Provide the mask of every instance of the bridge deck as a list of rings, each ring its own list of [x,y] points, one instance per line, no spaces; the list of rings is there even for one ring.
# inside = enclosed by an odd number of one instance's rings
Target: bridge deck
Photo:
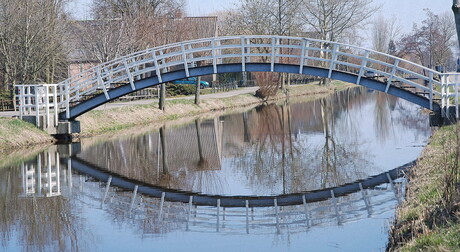
[[[397,96],[434,111],[440,111],[444,116],[452,103],[458,118],[458,88],[459,74],[442,73],[394,56],[346,44],[305,38],[276,36],[253,36],[218,37],[188,41],[153,48],[138,52],[101,64],[57,84],[57,101],[61,120],[71,120],[88,111],[109,101],[144,88],[187,77],[234,72],[280,72],[311,75],[340,80],[368,87]],[[39,93],[23,87],[21,94],[27,97]],[[27,103],[28,99],[21,98],[21,106],[35,106]],[[29,99],[38,101],[42,99]]]

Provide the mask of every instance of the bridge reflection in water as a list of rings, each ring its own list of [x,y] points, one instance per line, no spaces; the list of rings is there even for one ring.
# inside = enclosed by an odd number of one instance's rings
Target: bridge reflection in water
[[[80,145],[54,146],[35,158],[0,170],[0,208],[0,232],[7,237],[5,247],[11,251],[15,243],[31,251],[67,251],[78,246],[76,250],[93,251],[95,246],[110,251],[122,248],[141,250],[145,244],[167,250],[176,245],[186,251],[190,242],[204,251],[220,247],[232,248],[236,238],[252,245],[255,252],[265,245],[266,251],[275,250],[274,242],[280,242],[283,250],[292,242],[294,249],[309,247],[320,239],[354,250],[356,243],[348,234],[355,234],[365,241],[366,251],[384,246],[386,235],[382,229],[397,203],[403,196],[405,182],[394,168],[417,158],[430,134],[426,116],[419,113],[419,109],[403,101],[358,88],[337,93],[327,98],[279,106],[269,105],[239,114],[224,115],[212,120],[198,120],[186,126],[169,126],[112,138],[96,138],[82,139]],[[178,236],[184,237],[181,243],[174,242]],[[39,249],[45,245],[52,249]],[[326,243],[315,246],[330,246]]]
[[[159,130],[110,139],[82,139],[82,152],[78,154],[79,158],[107,171],[149,184],[160,185],[169,188],[211,194],[240,195],[271,195],[293,193],[335,187],[387,171],[415,159],[429,135],[429,127],[424,116],[395,98],[373,93],[369,94],[363,89],[357,88],[334,94],[327,98],[301,103],[292,103],[280,106],[272,105],[264,106],[239,114],[226,115],[206,121],[198,120],[188,125],[179,127],[164,126]],[[367,108],[364,112],[355,108]],[[372,121],[373,117],[378,123]]]
[[[252,207],[251,201],[254,197],[247,196],[243,201],[246,205],[242,207],[223,207],[220,202],[233,197],[229,196],[204,195],[191,192],[175,191],[145,184],[140,182],[131,190],[127,187],[135,181],[113,174],[109,174],[96,167],[86,166],[84,170],[78,165],[80,161],[74,162],[73,158],[65,155],[59,156],[54,147],[49,150],[40,154],[35,159],[21,163],[22,192],[21,196],[35,201],[37,197],[47,197],[75,199],[89,205],[98,205],[117,220],[126,220],[145,234],[166,233],[175,230],[180,230],[202,232],[218,232],[235,234],[242,233],[251,233],[261,234],[286,232],[291,233],[304,232],[313,227],[327,225],[340,225],[380,215],[385,212],[394,210],[395,205],[404,197],[405,179],[401,177],[408,165],[368,179],[340,187],[311,192],[306,192],[302,194],[303,203],[285,201],[284,206],[278,205],[276,199],[285,195],[273,196],[272,205],[261,207]],[[171,202],[167,200],[169,194],[183,194],[191,200],[187,202]],[[192,199],[196,197],[216,199],[216,204],[204,205],[196,205]],[[158,189],[160,197],[153,197],[140,192],[140,187]],[[101,174],[107,175],[107,180],[100,180],[91,176]],[[312,202],[312,196],[316,193],[329,196],[318,198]],[[358,186],[359,190],[349,190],[350,186]],[[43,181],[54,181],[52,187]],[[119,183],[125,188],[113,185]]]

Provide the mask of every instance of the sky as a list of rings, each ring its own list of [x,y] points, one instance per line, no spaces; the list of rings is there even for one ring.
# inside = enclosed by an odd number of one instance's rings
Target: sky
[[[452,0],[374,0],[375,4],[381,7],[378,13],[386,17],[396,17],[403,33],[409,33],[411,30],[414,22],[419,23],[426,17],[424,9],[429,8],[434,14],[440,14],[444,12],[448,12],[451,13]],[[186,9],[188,16],[205,16],[215,12],[231,8],[233,6],[239,2],[239,0],[186,0],[187,4]],[[70,6],[70,10],[78,17],[84,19],[89,17],[88,10],[92,0],[73,0]]]

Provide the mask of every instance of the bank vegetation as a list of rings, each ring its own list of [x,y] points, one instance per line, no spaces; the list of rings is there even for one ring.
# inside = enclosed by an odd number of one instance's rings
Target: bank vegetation
[[[460,251],[460,186],[459,182],[460,176],[459,172],[460,150],[460,124],[445,126],[436,131],[418,161],[417,165],[410,171],[409,178],[410,183],[407,191],[405,203],[398,209],[395,223],[390,232],[390,240],[387,251]]]
[[[179,120],[190,118],[215,111],[220,111],[228,109],[243,108],[258,105],[266,101],[256,97],[252,94],[242,94],[230,97],[217,99],[203,99],[200,105],[194,104],[194,99],[181,98],[166,100],[166,110],[158,110],[158,102],[152,100],[150,104],[134,105],[127,105],[122,107],[107,109],[102,105],[100,109],[91,111],[76,119],[81,122],[82,129],[82,133],[76,137],[87,136],[91,136],[103,134],[114,134],[118,131],[138,126],[163,123],[166,121]],[[16,150],[30,148],[40,145],[45,147],[55,142],[54,138],[50,136],[45,132],[40,130],[33,125],[15,118],[4,118],[0,117],[0,154],[9,153]],[[274,96],[269,98],[267,102],[273,102],[280,99],[285,99],[289,96],[293,97],[298,96],[307,96],[319,94],[330,94],[337,90],[344,89],[352,85],[341,82],[334,82],[333,85],[327,87],[314,84],[294,86],[291,87],[288,95],[284,92],[280,92]]]

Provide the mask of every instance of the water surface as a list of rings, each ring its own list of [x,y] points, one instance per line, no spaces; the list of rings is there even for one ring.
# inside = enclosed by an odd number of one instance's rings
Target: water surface
[[[165,127],[161,129],[113,139],[83,139],[80,147],[54,146],[30,160],[18,160],[16,165],[0,169],[0,216],[1,250],[8,251],[216,251],[382,251],[386,243],[388,221],[394,214],[394,208],[404,195],[404,180],[400,179],[342,197],[295,206],[254,208],[221,208],[191,205],[187,203],[167,202],[113,186],[72,169],[69,157],[73,153],[96,170],[108,172],[114,176],[172,189],[207,194],[232,195],[275,195],[331,188],[385,172],[417,158],[431,133],[427,115],[421,113],[420,108],[399,99],[356,87],[315,101],[291,101],[278,105],[266,105],[244,113],[225,115],[212,119],[200,120],[178,127]]]

